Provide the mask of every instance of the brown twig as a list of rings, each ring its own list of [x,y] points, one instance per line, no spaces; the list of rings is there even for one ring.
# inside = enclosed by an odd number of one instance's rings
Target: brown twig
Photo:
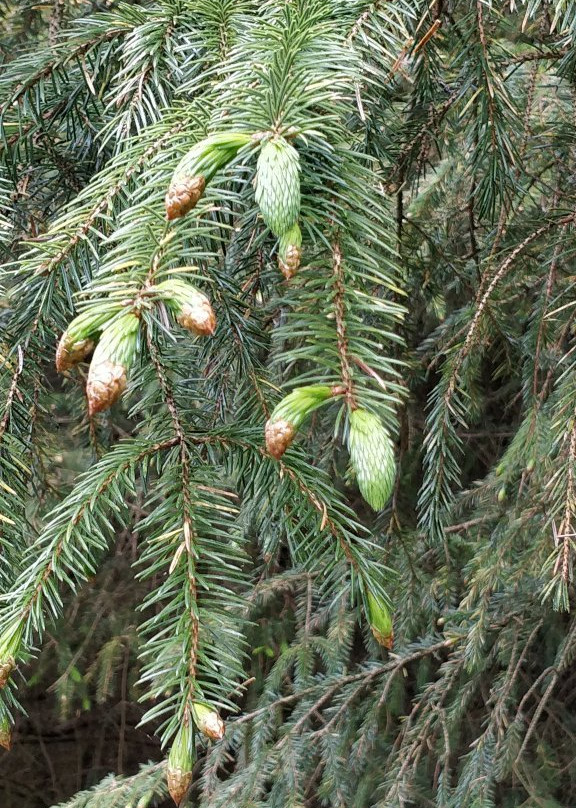
[[[330,687],[310,709],[303,718],[306,719],[342,687],[355,682],[363,681],[365,686],[374,679],[387,673],[396,672],[411,663],[453,646],[457,641],[453,639],[448,639],[409,654],[405,657],[398,657],[392,661],[380,667],[343,677]],[[232,722],[232,726],[237,726],[252,720],[280,706],[294,702],[314,693],[321,688],[325,686],[322,682],[298,692],[282,697],[267,705],[244,715]],[[303,721],[301,718],[298,723],[298,729]],[[296,730],[296,724],[291,732]]]
[[[519,255],[531,244],[556,226],[566,225],[574,221],[574,214],[558,220],[549,221],[528,236],[517,246],[500,266],[478,302],[475,313],[469,326],[464,344],[457,357],[450,382],[450,388],[454,390],[457,376],[465,360],[474,344],[477,330],[489,300],[497,285],[504,277]]]

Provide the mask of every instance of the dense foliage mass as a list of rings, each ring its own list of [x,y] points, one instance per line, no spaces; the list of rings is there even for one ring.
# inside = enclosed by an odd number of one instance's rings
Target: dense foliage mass
[[[139,808],[168,805],[167,795],[200,808],[399,808],[410,805],[444,808],[568,808],[576,803],[574,772],[576,623],[572,612],[576,514],[576,376],[573,253],[576,200],[576,3],[571,0],[435,0],[431,2],[340,0],[159,0],[139,3],[0,0],[0,730],[2,807]]]

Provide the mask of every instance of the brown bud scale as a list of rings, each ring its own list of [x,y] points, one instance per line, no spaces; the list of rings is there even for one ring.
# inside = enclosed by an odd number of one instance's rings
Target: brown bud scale
[[[127,386],[126,367],[106,360],[95,365],[91,363],[86,391],[87,393],[89,416],[93,415],[112,406],[118,399]]]
[[[180,768],[172,768],[168,767],[167,772],[167,783],[169,792],[176,805],[179,806],[188,791],[192,782],[193,773],[189,771],[184,771]]]
[[[280,270],[287,280],[291,279],[297,272],[300,266],[302,251],[297,245],[290,245],[285,252],[284,258],[278,257],[278,265]]]
[[[203,723],[199,727],[202,733],[211,740],[221,740],[225,734],[225,724],[221,717],[214,711],[206,717]]]
[[[204,193],[206,182],[205,177],[201,175],[194,177],[183,177],[171,183],[166,194],[165,199],[166,214],[169,221],[185,216],[188,212],[194,208]]]
[[[2,747],[8,751],[10,751],[12,747],[12,732],[11,728],[7,729],[0,729],[0,747]]]
[[[265,426],[265,437],[267,449],[271,455],[277,459],[281,457],[293,441],[295,433],[294,425],[288,421],[281,419],[273,421],[269,419]]]
[[[62,373],[87,358],[92,352],[95,346],[94,340],[89,339],[85,339],[69,344],[65,333],[58,344],[56,355],[56,368],[57,372]]]
[[[211,305],[207,298],[203,295],[198,295],[194,303],[184,303],[176,318],[179,324],[196,335],[201,336],[209,336],[214,333],[216,326],[216,318]]]
[[[4,688],[7,684],[11,674],[15,667],[15,662],[13,658],[9,658],[0,664],[0,689]]]
[[[370,626],[374,637],[379,644],[388,650],[390,650],[393,648],[394,640],[394,634],[393,630],[390,630],[390,633],[386,634],[383,633],[373,626]]]

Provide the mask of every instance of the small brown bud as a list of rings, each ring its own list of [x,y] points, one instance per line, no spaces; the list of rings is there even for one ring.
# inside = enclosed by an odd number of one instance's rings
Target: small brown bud
[[[193,775],[192,772],[184,771],[180,768],[172,768],[168,767],[166,776],[167,778],[168,792],[178,807],[186,794],[192,782]]]
[[[389,633],[383,633],[373,626],[371,626],[371,630],[374,637],[379,645],[381,645],[388,650],[392,650],[394,643],[394,633],[392,628]]]
[[[105,360],[96,364],[92,363],[90,367],[86,391],[87,393],[89,416],[93,415],[112,406],[118,399],[127,386],[126,368],[122,365]]]
[[[392,619],[392,615],[385,601],[369,592],[367,593],[368,607],[368,614],[371,630],[374,637],[378,643],[388,650],[392,649],[394,640],[394,635]]]
[[[209,706],[200,702],[196,702],[192,704],[192,715],[195,723],[200,732],[212,740],[220,740],[224,737],[225,731],[225,724],[218,712]]]
[[[70,344],[64,334],[59,343],[56,354],[56,370],[61,373],[67,370],[80,362],[85,360],[93,351],[96,343],[91,339],[83,339]]]
[[[274,458],[279,459],[291,444],[295,435],[295,426],[290,422],[283,419],[274,420],[269,419],[265,426],[265,438],[267,450]]]
[[[166,214],[169,221],[182,217],[194,208],[204,193],[206,181],[204,176],[200,175],[195,177],[183,177],[172,182],[166,194],[165,200]]]
[[[12,672],[15,668],[15,661],[11,656],[3,661],[0,665],[0,689],[4,688],[8,682],[10,678]]]
[[[183,304],[176,318],[179,324],[196,335],[201,336],[209,336],[214,333],[216,326],[216,318],[212,307],[208,299],[203,294],[198,293],[194,299],[189,302]]]
[[[299,269],[301,260],[302,253],[301,248],[294,244],[292,244],[287,248],[283,257],[278,256],[278,266],[284,276],[287,280],[291,279]]]
[[[169,793],[178,806],[188,791],[192,782],[195,759],[194,739],[191,720],[187,717],[181,726],[175,738],[168,757],[166,774]]]

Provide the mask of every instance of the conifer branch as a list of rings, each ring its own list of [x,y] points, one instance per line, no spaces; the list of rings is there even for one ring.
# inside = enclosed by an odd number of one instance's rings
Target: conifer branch
[[[543,348],[544,327],[545,319],[546,307],[551,298],[553,288],[556,278],[559,258],[561,250],[561,238],[566,231],[567,225],[562,228],[560,238],[555,246],[546,282],[543,309],[538,329],[535,352],[532,391],[534,398],[538,397],[538,374],[540,366],[540,359]],[[547,385],[543,385],[541,395],[545,394]]]
[[[53,58],[25,81],[16,86],[13,93],[0,108],[0,117],[5,116],[9,109],[20,101],[24,95],[40,82],[50,77],[55,70],[85,55],[87,52],[105,42],[111,41],[126,33],[126,27],[122,26],[105,30],[93,39],[83,42],[71,51],[67,47],[61,46],[62,53]]]
[[[574,647],[576,640],[576,624],[573,620],[564,642],[561,651],[558,655],[555,665],[551,672],[552,676],[538,704],[534,714],[525,734],[521,747],[516,758],[516,766],[525,753],[537,725],[538,721],[544,710],[557,684],[559,677],[572,657],[574,652]]]
[[[96,12],[88,7],[57,34],[59,0],[49,46],[48,9],[0,0],[0,108],[3,112],[0,175],[0,298],[0,554],[0,743],[11,745],[11,725],[21,706],[33,715],[35,691],[12,683],[13,663],[28,663],[33,642],[43,646],[31,676],[87,728],[93,702],[121,701],[114,743],[104,744],[105,766],[131,765],[129,701],[146,700],[146,716],[164,746],[190,726],[191,702],[203,701],[229,714],[225,739],[188,750],[194,802],[203,808],[308,805],[396,808],[410,802],[437,808],[489,808],[505,794],[510,803],[576,801],[570,774],[569,668],[575,651],[573,623],[553,607],[570,607],[576,462],[573,244],[575,125],[573,92],[575,3],[499,8],[488,3],[304,0],[164,0]],[[72,315],[118,303],[140,315],[127,393],[97,424],[102,457],[95,460],[96,424],[86,420],[81,378],[52,372],[53,338],[68,329]],[[362,501],[347,469],[349,416],[365,411],[396,441],[401,406],[400,458],[393,498],[378,514]],[[164,198],[177,164],[208,137],[218,143],[248,136],[252,144],[195,184],[205,193],[185,215],[166,224]],[[263,419],[299,387],[343,388],[347,397],[329,398],[278,461],[264,448]],[[134,778],[113,778],[73,798],[69,808],[153,807],[165,798],[163,764],[153,763]],[[201,290],[214,304],[219,325],[210,338],[193,338],[157,287],[176,278]],[[272,134],[285,136],[298,170],[271,182],[278,210],[269,228],[253,186],[263,148]],[[286,284],[277,272],[284,228],[296,218],[299,230],[290,229],[301,264]],[[379,621],[395,635],[394,652],[376,647]],[[76,356],[103,338],[104,328],[80,343]],[[18,732],[8,764],[20,767]]]
[[[169,571],[171,574],[179,562],[182,552],[185,552],[187,560],[187,570],[186,579],[190,594],[189,598],[190,646],[188,668],[189,679],[187,699],[190,705],[194,699],[195,691],[199,631],[198,608],[198,593],[196,579],[196,563],[198,555],[194,532],[192,514],[190,460],[183,427],[177,409],[175,401],[149,330],[146,334],[148,348],[172,422],[179,445],[182,482],[183,521],[182,526],[183,541],[176,552]]]
[[[18,361],[13,373],[7,396],[3,407],[4,411],[2,418],[0,421],[0,443],[1,443],[7,428],[14,399],[17,392],[19,380],[23,370],[23,354],[21,348],[18,351]]]
[[[107,210],[114,199],[126,186],[135,174],[142,170],[150,158],[159,152],[185,126],[184,122],[179,121],[161,137],[149,146],[136,161],[123,170],[121,177],[108,189],[102,199],[91,208],[84,220],[75,230],[66,243],[55,255],[47,261],[40,263],[35,272],[40,275],[47,275],[54,271],[91,230],[99,216]]]
[[[573,215],[556,220],[548,222],[526,237],[511,253],[495,273],[477,304],[475,312],[467,332],[463,347],[459,353],[455,366],[452,377],[455,380],[464,360],[473,346],[477,330],[487,305],[496,287],[512,266],[517,258],[528,246],[555,227],[566,225],[574,221]]]
[[[351,367],[348,352],[348,343],[346,333],[346,317],[344,300],[345,296],[345,290],[342,269],[342,255],[339,243],[335,241],[332,246],[333,254],[333,267],[335,288],[334,303],[338,349],[340,359],[342,382],[345,389],[345,399],[348,407],[353,410],[357,408],[354,393]]]
[[[31,644],[33,631],[42,636],[46,617],[53,619],[61,612],[62,603],[57,592],[57,581],[62,580],[74,590],[80,582],[86,579],[94,570],[93,556],[102,551],[106,545],[103,528],[95,529],[97,524],[94,503],[107,494],[113,499],[118,497],[118,491],[114,492],[114,488],[127,472],[133,471],[144,459],[170,448],[175,443],[175,439],[168,439],[160,442],[120,446],[102,459],[84,478],[85,487],[80,496],[76,490],[55,509],[51,519],[35,542],[36,556],[33,565],[23,570],[14,586],[13,597],[4,600],[5,606],[0,616],[3,626],[10,625],[15,619],[25,631],[26,643]],[[88,556],[79,558],[76,551],[77,541],[88,551]],[[90,532],[90,544],[86,545],[83,533],[87,528]],[[110,527],[105,516],[102,522],[104,528]]]

